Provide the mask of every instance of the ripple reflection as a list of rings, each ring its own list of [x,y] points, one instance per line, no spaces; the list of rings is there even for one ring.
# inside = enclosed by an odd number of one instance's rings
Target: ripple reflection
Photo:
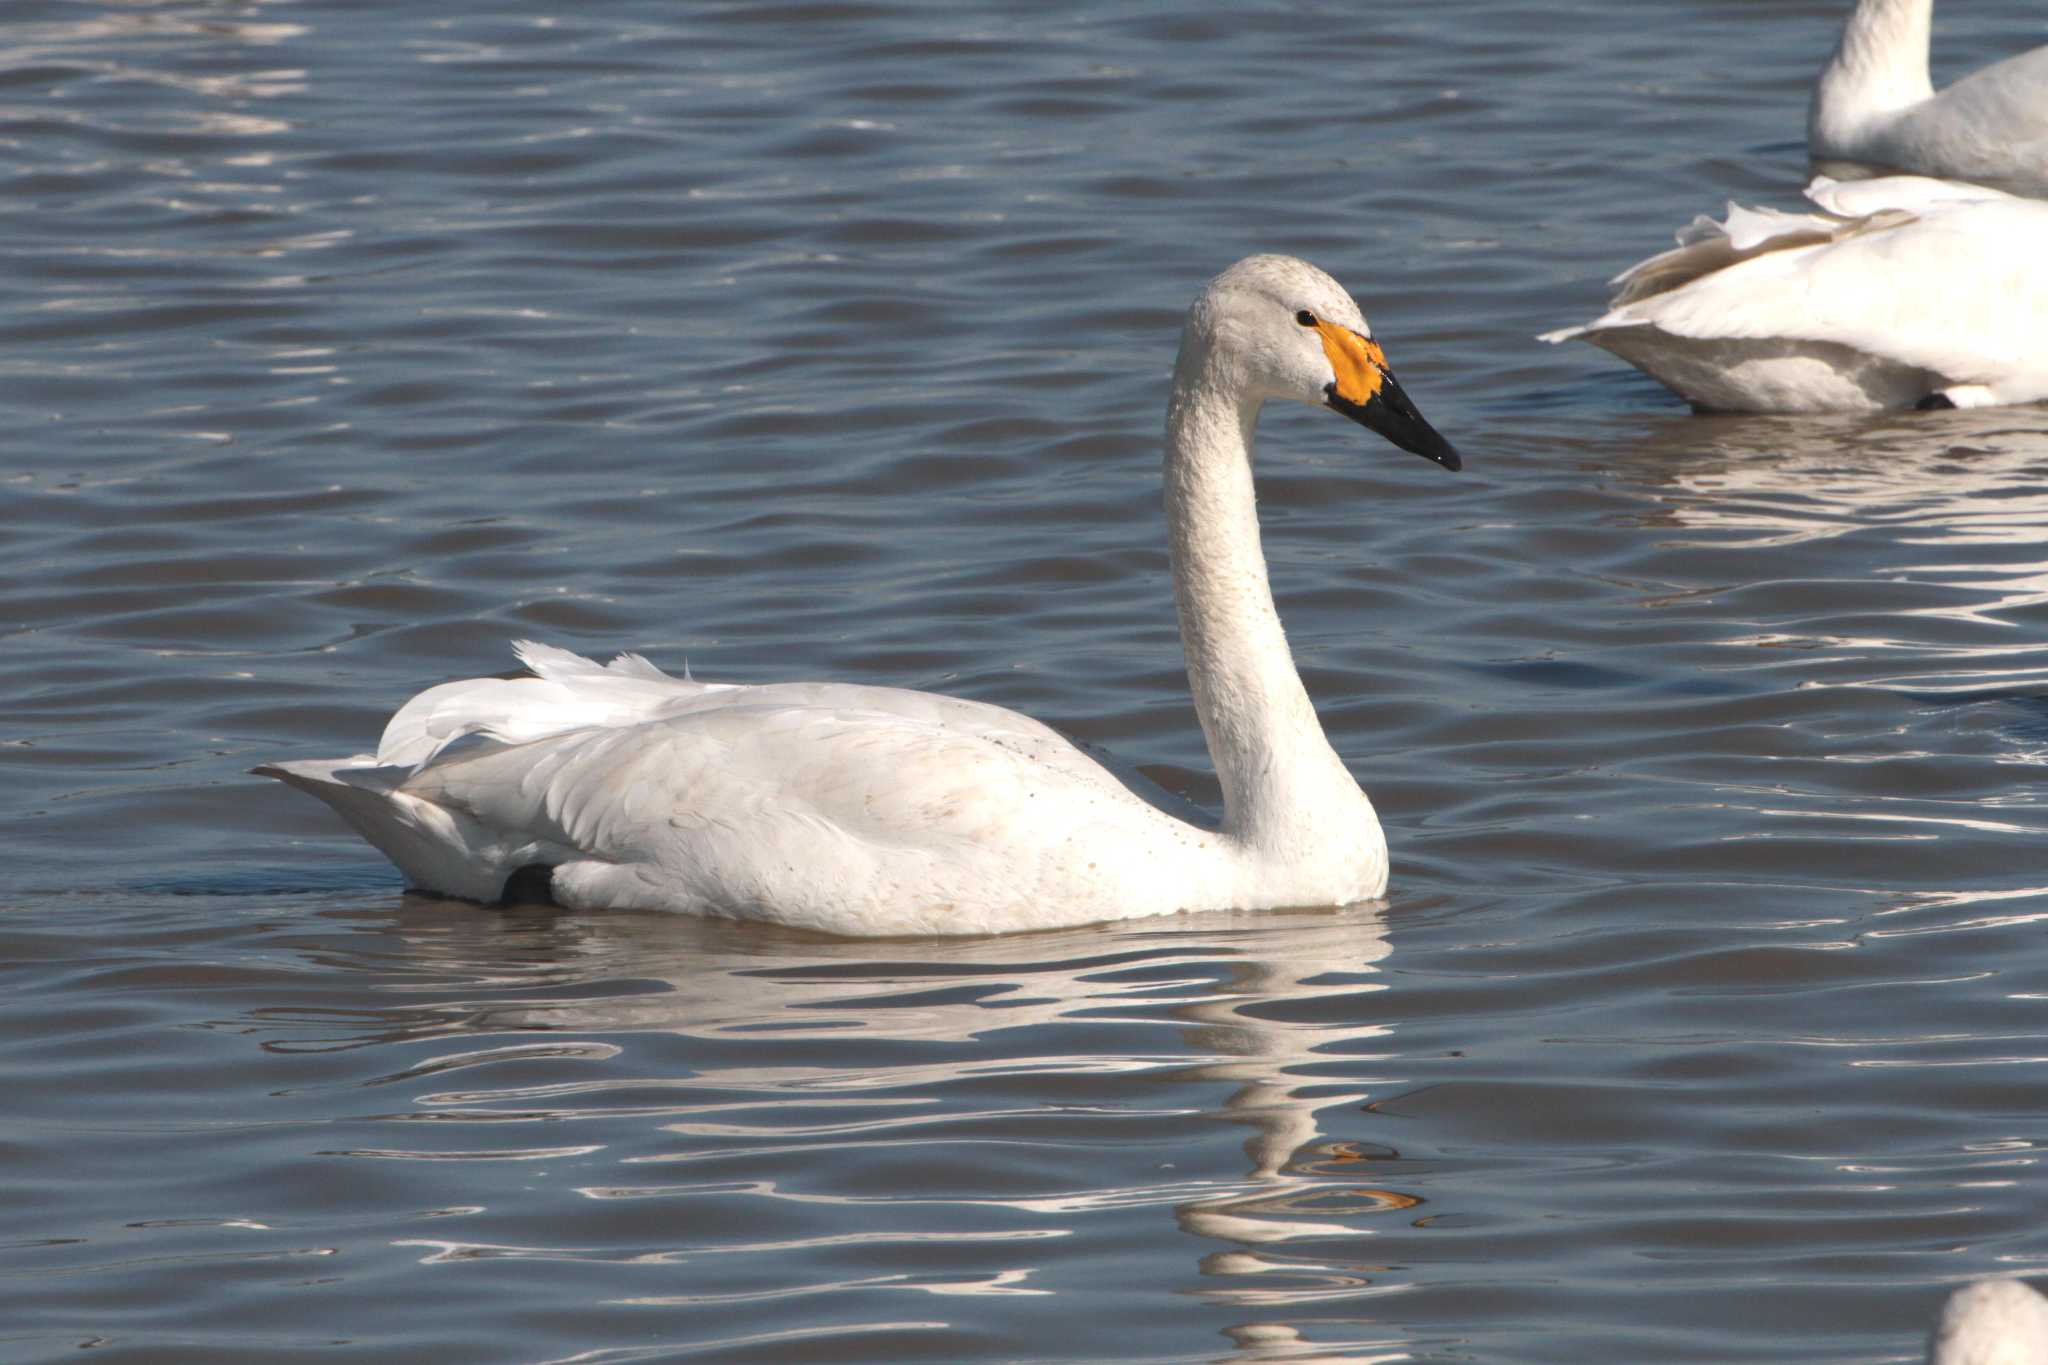
[[[1363,1240],[1423,1203],[1398,1185],[1399,1154],[1343,1127],[1405,1080],[1378,1071],[1391,1057],[1385,925],[1378,911],[1219,916],[986,940],[860,944],[657,916],[505,916],[409,901],[396,953],[361,960],[397,1001],[378,1027],[360,1012],[319,1019],[252,1017],[267,1049],[353,1051],[377,1071],[348,1081],[353,1093],[419,1086],[409,1109],[353,1116],[356,1123],[412,1126],[424,1140],[329,1146],[331,1157],[432,1163],[464,1181],[508,1160],[543,1167],[553,1215],[506,1211],[527,1235],[491,1236],[498,1213],[468,1219],[464,1235],[403,1238],[424,1266],[516,1259],[632,1268],[626,1285],[609,1278],[597,1302],[708,1311],[847,1295],[1058,1296],[1085,1292],[1092,1248],[1156,1235],[1161,1215],[1196,1240],[1178,1290],[1245,1320],[1221,1323],[1243,1359],[1382,1359],[1384,1329],[1353,1321],[1365,1335],[1348,1347],[1310,1343],[1284,1311],[1385,1293]],[[441,1141],[474,1125],[570,1124],[578,1140],[534,1145]],[[688,1285],[665,1284],[656,1267],[689,1265]]]

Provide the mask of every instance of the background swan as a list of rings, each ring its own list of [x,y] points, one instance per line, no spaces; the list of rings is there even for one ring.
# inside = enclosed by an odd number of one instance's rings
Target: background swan
[[[1809,113],[1809,151],[1815,161],[1840,160],[1933,176],[2027,181],[2048,185],[2048,46],[2040,47],[1979,70],[1935,94],[1929,71],[1932,0],[1860,0],[1849,18],[1835,52],[1817,80]]]
[[[1460,459],[1405,398],[1354,300],[1321,270],[1286,256],[1251,256],[1212,280],[1189,311],[1171,387],[1164,474],[1171,563],[1191,690],[1225,797],[1222,827],[1208,830],[1163,813],[1046,725],[995,706],[926,693],[837,683],[728,686],[672,678],[631,654],[605,666],[538,644],[517,646],[536,678],[452,681],[415,696],[390,720],[375,755],[256,768],[324,799],[420,888],[481,900],[498,899],[510,880],[573,908],[638,907],[771,920],[843,934],[977,933],[1056,926],[1196,909],[1336,904],[1378,897],[1387,883],[1386,844],[1370,803],[1327,742],[1292,661],[1267,582],[1250,471],[1253,427],[1266,398],[1290,398],[1333,409],[1454,470]]]
[[[1702,409],[1756,412],[1808,412],[1925,406],[1984,406],[2048,398],[2048,266],[2040,247],[2048,240],[2048,204],[1972,185],[1909,176],[1843,183],[1819,176],[1805,192],[1825,212],[1796,214],[1730,205],[1725,223],[1701,217],[1677,237],[1681,244],[1620,274],[1609,312],[1587,324],[1543,334],[1548,342],[1584,338],[1645,371]]]
[[[2048,1300],[2018,1279],[1984,1279],[1957,1289],[1947,1300],[1928,1343],[1928,1365],[2048,1365]]]

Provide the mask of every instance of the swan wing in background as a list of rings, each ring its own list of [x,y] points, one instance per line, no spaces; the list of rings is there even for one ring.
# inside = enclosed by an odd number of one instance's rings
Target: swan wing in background
[[[1904,407],[1931,400],[1937,405],[1980,406],[2048,398],[2048,349],[2039,344],[2048,310],[2048,268],[2038,244],[2048,240],[2048,205],[1976,186],[1909,176],[1845,183],[1822,177],[1807,192],[1824,213],[1793,214],[1731,206],[1723,223],[1701,218],[1680,234],[1680,245],[1623,272],[1609,312],[1582,326],[1546,333],[1543,340],[1586,339],[1636,365],[1702,409],[1803,412]]]

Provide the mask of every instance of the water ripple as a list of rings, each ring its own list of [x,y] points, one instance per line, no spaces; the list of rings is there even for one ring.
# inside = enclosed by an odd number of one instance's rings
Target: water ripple
[[[378,1359],[1471,1360],[1549,1353],[1630,1361],[1904,1357],[1949,1284],[2046,1266],[2039,1164],[2048,734],[2048,445],[2031,410],[1823,419],[1700,418],[1604,358],[1527,341],[1599,306],[1607,276],[1725,197],[1787,205],[1805,173],[1799,110],[1837,18],[1813,6],[1560,7],[941,9],[873,2],[400,9],[256,0],[21,1],[0,66],[0,302],[17,324],[0,360],[17,440],[1,479],[2,817],[16,836],[0,910],[0,1020],[11,1106],[0,1131],[0,1279],[14,1286],[0,1355],[266,1360],[349,1347]],[[1037,713],[1212,810],[1219,798],[1182,678],[1157,507],[1160,412],[1180,314],[1198,281],[1255,248],[1309,254],[1357,288],[1410,393],[1471,460],[1453,479],[1306,410],[1262,418],[1261,509],[1281,612],[1335,746],[1373,793],[1395,852],[1386,907],[1116,927],[985,944],[844,944],[737,926],[485,910],[415,897],[323,811],[246,776],[255,761],[360,748],[413,689],[507,668],[518,635],[748,679],[830,676],[933,688]],[[2022,0],[1986,0],[1944,20],[1943,61],[1965,70],[2031,41]]]

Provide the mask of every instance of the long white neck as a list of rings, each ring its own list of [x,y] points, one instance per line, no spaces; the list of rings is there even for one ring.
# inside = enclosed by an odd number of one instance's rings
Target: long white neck
[[[1257,519],[1251,461],[1252,431],[1262,402],[1206,370],[1203,356],[1184,351],[1168,408],[1165,498],[1171,560],[1180,627],[1194,702],[1221,785],[1225,803],[1225,833],[1258,853],[1291,859],[1334,852],[1329,841],[1350,841],[1378,828],[1368,801],[1328,743],[1294,665],[1270,590]]]
[[[1834,152],[1852,144],[1874,120],[1882,120],[1933,96],[1929,65],[1932,0],[1861,0],[1847,22],[1837,49],[1816,83],[1809,121],[1811,143],[1819,155]]]

